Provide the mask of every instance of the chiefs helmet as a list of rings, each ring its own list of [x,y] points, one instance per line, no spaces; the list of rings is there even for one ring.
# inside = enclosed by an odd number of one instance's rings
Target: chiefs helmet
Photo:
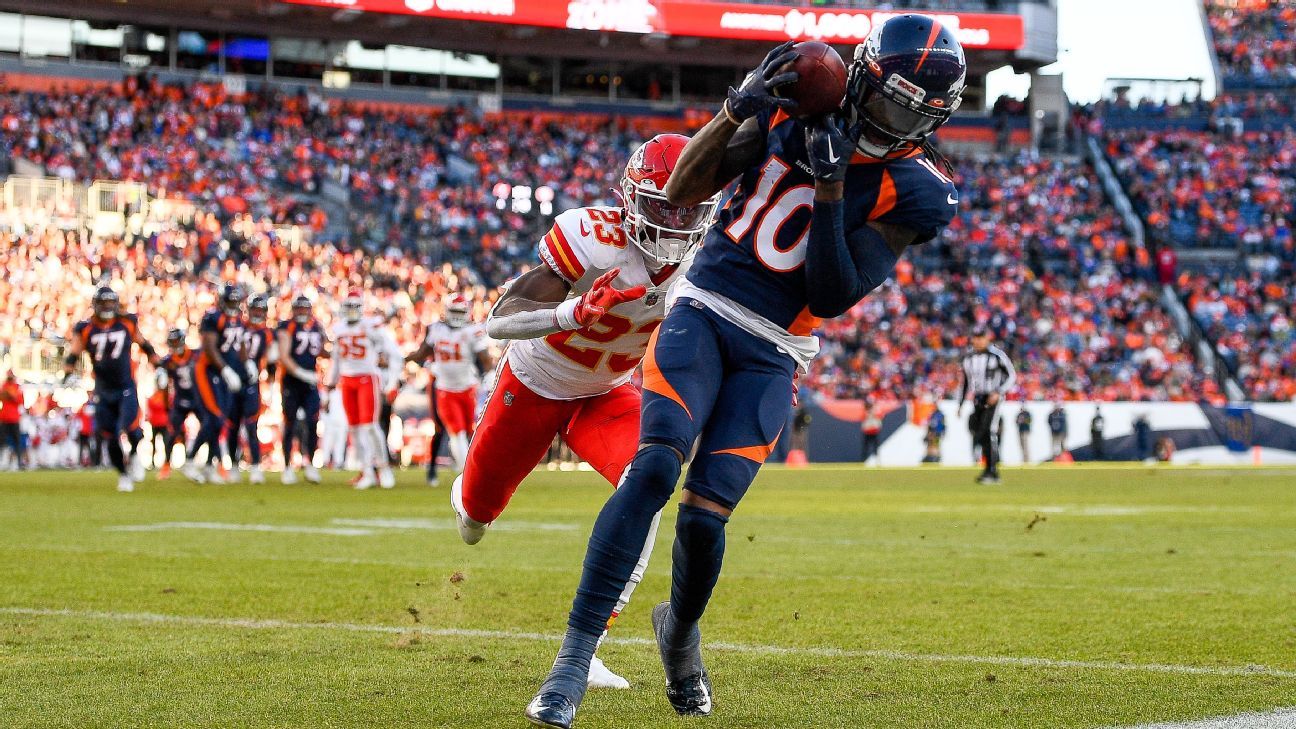
[[[651,260],[664,265],[678,264],[686,260],[704,236],[716,213],[721,197],[720,193],[695,206],[681,207],[670,204],[663,191],[669,176],[690,137],[677,134],[662,134],[654,137],[637,149],[628,162],[620,183],[620,191],[625,210],[624,224],[631,241]]]
[[[248,304],[248,318],[250,323],[254,325],[263,325],[267,321],[269,304],[268,297],[263,294],[259,294],[252,297]]]
[[[293,321],[299,325],[305,325],[311,319],[313,308],[310,299],[303,294],[299,294],[292,302],[291,307]]]
[[[102,321],[108,321],[117,316],[120,302],[119,295],[111,287],[101,286],[96,291],[93,297],[92,304],[95,318]]]
[[[174,328],[168,331],[166,342],[169,350],[174,354],[179,354],[183,353],[186,347],[186,336],[184,330],[178,328]]]
[[[234,316],[238,315],[246,298],[246,294],[242,286],[237,283],[226,283],[221,288],[219,296],[220,307],[226,315]]]
[[[471,301],[462,294],[457,293],[447,298],[444,304],[444,319],[447,325],[453,328],[465,327],[471,320]]]
[[[363,292],[357,289],[353,289],[348,292],[341,305],[341,313],[343,318],[346,322],[354,324],[360,321],[363,316],[364,304]]]
[[[867,156],[884,159],[905,155],[926,141],[959,107],[965,83],[967,67],[963,48],[951,30],[930,16],[908,14],[894,17],[875,27],[867,39],[856,47],[853,61],[848,71],[846,100],[847,110],[863,123],[857,149]]]

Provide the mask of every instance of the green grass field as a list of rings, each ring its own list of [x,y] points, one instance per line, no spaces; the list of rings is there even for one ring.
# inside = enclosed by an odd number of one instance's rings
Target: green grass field
[[[579,716],[579,727],[1101,727],[1229,714],[1296,704],[1296,470],[1079,468],[1008,470],[1003,487],[975,487],[967,470],[766,469],[730,524],[725,570],[703,627],[717,705],[710,720],[677,720],[665,702],[647,612],[668,594],[673,505],[669,510],[650,572],[600,655],[635,685],[629,692],[590,692]],[[588,532],[607,490],[593,473],[545,473],[529,478],[498,527],[476,548],[458,542],[444,489],[430,490],[411,472],[394,492],[352,492],[336,477],[323,486],[192,486],[179,479],[117,495],[110,473],[3,475],[0,489],[0,727],[520,727],[522,709],[550,665],[575,586]]]

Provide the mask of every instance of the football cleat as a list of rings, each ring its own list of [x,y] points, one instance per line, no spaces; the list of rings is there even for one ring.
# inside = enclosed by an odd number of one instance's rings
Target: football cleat
[[[291,466],[286,466],[281,473],[281,484],[286,485],[292,485],[298,482],[297,470]]]
[[[263,470],[258,466],[253,466],[249,471],[249,482],[252,484],[265,484],[265,476]]]
[[[426,483],[428,487],[433,488],[438,488],[440,484],[439,479],[434,476],[427,478]]]
[[[556,692],[544,692],[535,696],[526,708],[525,717],[534,725],[559,729],[571,729],[575,719],[576,707],[568,697]]]
[[[452,507],[455,512],[458,529],[460,535],[465,544],[474,545],[481,541],[490,523],[483,524],[469,517],[463,505],[462,496],[462,473],[453,482],[451,489],[450,498]]]
[[[117,491],[125,493],[133,492],[135,482],[129,474],[120,474],[118,480],[117,487]]]
[[[303,470],[305,480],[310,483],[315,484],[321,483],[322,479],[320,472],[313,464],[308,462],[304,466]]]
[[[375,474],[372,469],[364,469],[351,483],[353,488],[357,490],[365,490],[373,488],[378,482]]]
[[[384,466],[378,469],[378,478],[380,487],[384,489],[390,489],[394,487],[396,482],[394,473],[390,467]]]
[[[172,475],[172,467],[170,462],[165,462],[160,466],[157,476],[158,481],[166,480]]]
[[[206,476],[198,463],[194,462],[188,462],[182,468],[182,474],[191,481],[201,484],[206,482]]]
[[[630,683],[624,678],[611,671],[597,655],[591,658],[590,668],[587,680],[587,687],[593,689],[630,689]]]
[[[205,482],[217,485],[227,483],[225,476],[226,470],[223,466],[219,467],[215,464],[209,463],[204,470]]]
[[[1002,483],[1000,478],[996,475],[988,474],[983,474],[976,479],[976,484],[987,485],[997,485]]]
[[[144,481],[145,477],[145,464],[141,455],[137,453],[132,455],[128,465],[128,472],[131,479],[136,483],[140,483]]]
[[[652,622],[666,676],[666,694],[668,701],[680,716],[709,716],[712,710],[712,691],[709,676],[703,665],[700,647],[700,632],[694,628],[685,645],[667,645],[666,625],[671,619],[669,600],[656,605],[652,612]]]

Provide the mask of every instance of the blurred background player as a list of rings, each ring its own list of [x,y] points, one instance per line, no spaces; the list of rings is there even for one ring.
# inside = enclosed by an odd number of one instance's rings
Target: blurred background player
[[[957,191],[926,140],[958,108],[967,73],[963,50],[952,31],[927,16],[898,15],[878,25],[856,49],[842,109],[822,117],[798,119],[794,101],[775,92],[799,76],[785,66],[798,55],[790,42],[774,49],[728,96],[721,112],[690,140],[666,185],[666,199],[677,205],[699,205],[739,178],[728,204],[711,227],[687,275],[671,290],[675,301],[645,355],[640,446],[618,489],[604,506],[594,526],[563,642],[551,671],[524,713],[533,724],[570,728],[585,691],[589,661],[659,512],[673,494],[688,454],[695,448],[677,514],[670,601],[657,605],[652,616],[670,704],[680,715],[709,715],[712,709],[711,683],[701,653],[700,622],[720,574],[728,519],[774,447],[792,409],[794,373],[809,366],[820,346],[813,333],[821,318],[840,317],[891,276],[903,250],[937,237],[956,213]]]
[[[476,416],[477,390],[483,373],[491,370],[492,364],[488,350],[489,342],[482,327],[471,321],[471,301],[461,294],[454,294],[445,301],[443,320],[429,325],[423,341],[418,350],[406,357],[405,361],[420,362],[430,359],[432,376],[436,389],[435,409],[440,423],[444,425],[456,471],[462,471],[467,458],[468,446]],[[429,484],[433,485],[434,476],[429,475]]]
[[[167,447],[171,398],[167,385],[168,378],[160,363],[155,373],[155,390],[147,399],[145,407],[146,413],[145,420],[149,428],[149,439],[152,452],[152,457],[147,465],[149,469],[158,466],[157,460],[159,455],[165,460],[168,451]],[[164,478],[163,474],[159,471],[159,478]]]
[[[66,377],[73,375],[83,353],[88,353],[93,372],[96,429],[112,464],[119,474],[117,490],[124,492],[133,491],[133,484],[143,480],[144,465],[137,448],[143,439],[132,349],[134,344],[156,365],[157,359],[154,348],[140,336],[136,316],[120,312],[118,293],[105,286],[99,288],[93,296],[93,316],[74,325],[64,369]],[[130,445],[129,464],[121,442],[123,434],[128,440]]]
[[[297,480],[297,472],[293,462],[293,443],[298,442],[304,476],[309,483],[320,483],[321,476],[313,461],[317,447],[321,402],[319,389],[318,362],[324,348],[325,335],[323,328],[315,318],[311,301],[304,295],[299,295],[293,299],[290,319],[279,323],[276,329],[278,357],[282,373],[281,384],[281,398],[283,417],[282,443],[284,468],[281,478],[282,484],[294,484]]]
[[[24,396],[15,372],[10,369],[0,387],[0,453],[8,452],[11,459],[11,470],[19,470],[25,466],[26,456],[20,429],[20,424],[24,410]]]
[[[990,345],[988,329],[976,328],[972,335],[972,351],[963,358],[962,365],[963,384],[957,412],[961,418],[965,401],[971,395],[973,402],[973,411],[969,421],[969,428],[985,468],[976,483],[995,484],[1000,483],[998,443],[996,432],[998,407],[1003,398],[1014,386],[1016,375],[1011,361],[1003,350]]]
[[[521,481],[542,459],[556,434],[615,487],[639,445],[640,393],[629,381],[666,311],[666,290],[677,280],[715,213],[718,195],[695,207],[681,208],[668,204],[662,191],[688,137],[668,133],[654,137],[632,154],[620,184],[624,208],[604,206],[573,209],[560,214],[538,248],[542,264],[513,281],[492,312],[486,327],[491,337],[511,340],[492,395],[469,449],[465,471],[453,484],[451,499],[465,543],[475,544],[504,509]],[[654,544],[650,536],[607,624],[620,614],[645,569]],[[592,657],[587,678],[590,687],[626,688],[630,684]]]
[[[171,456],[177,442],[184,446],[186,438],[186,423],[191,415],[201,419],[197,390],[195,384],[195,366],[198,353],[187,347],[185,331],[175,327],[168,332],[167,339],[168,354],[160,361],[160,371],[165,373],[165,385],[159,385],[170,389],[170,407],[161,467],[158,474],[159,479],[168,478],[171,472]]]
[[[217,306],[204,313],[200,323],[202,347],[195,366],[195,384],[198,391],[201,412],[199,433],[186,453],[185,476],[197,482],[219,483],[223,480],[218,467],[221,456],[220,438],[231,412],[233,396],[241,392],[248,374],[241,357],[244,335],[243,305],[246,296],[241,286],[233,282],[222,285]],[[201,447],[207,447],[205,467],[200,466],[196,455]]]
[[[233,480],[239,480],[238,474],[241,436],[246,444],[249,467],[249,482],[256,484],[264,483],[264,473],[261,467],[261,446],[258,433],[258,424],[262,407],[261,388],[262,374],[270,363],[271,347],[271,331],[267,324],[269,305],[268,298],[261,293],[249,299],[245,318],[241,351],[246,375],[241,389],[232,395],[230,412],[226,435],[227,451],[231,459]]]
[[[383,335],[381,322],[364,317],[364,293],[353,289],[343,301],[341,307],[341,321],[336,324],[331,337],[336,349],[328,387],[339,389],[353,445],[362,471],[351,483],[356,489],[367,489],[379,484],[383,489],[395,486],[395,477],[390,466],[387,448],[376,420],[380,411],[385,383],[399,376],[399,368],[403,360],[399,352],[388,352],[389,340]],[[380,359],[386,362],[387,370],[380,366]]]

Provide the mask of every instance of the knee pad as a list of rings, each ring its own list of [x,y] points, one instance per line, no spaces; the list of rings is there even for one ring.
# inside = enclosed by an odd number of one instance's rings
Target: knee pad
[[[682,461],[679,452],[669,445],[650,443],[641,448],[636,454],[622,481],[622,488],[641,490],[647,495],[661,502],[655,509],[665,505],[673,492],[682,470]]]

